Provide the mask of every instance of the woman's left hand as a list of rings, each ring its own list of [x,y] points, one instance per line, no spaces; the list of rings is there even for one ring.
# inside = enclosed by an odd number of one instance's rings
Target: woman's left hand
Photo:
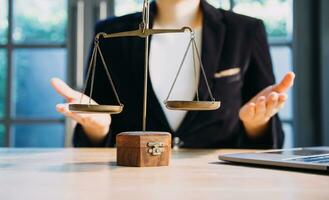
[[[271,117],[278,113],[285,103],[288,97],[286,93],[287,90],[292,87],[294,81],[295,75],[293,72],[288,72],[284,77],[280,83],[275,85],[270,86],[264,89],[251,99],[251,100],[241,107],[239,114],[240,119],[243,123],[249,137],[254,138],[258,136],[264,132],[268,128],[268,124]]]

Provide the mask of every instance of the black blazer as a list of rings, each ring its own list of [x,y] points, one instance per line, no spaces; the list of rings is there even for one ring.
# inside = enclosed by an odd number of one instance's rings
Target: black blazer
[[[170,132],[175,137],[179,137],[181,141],[181,146],[187,148],[218,148],[222,147],[239,148],[278,148],[282,147],[284,137],[279,117],[275,116],[271,119],[268,131],[262,137],[252,140],[248,138],[238,115],[240,107],[249,100],[261,90],[275,82],[266,34],[262,21],[220,9],[216,9],[202,0],[201,5],[203,11],[202,58],[208,80],[215,98],[222,102],[221,108],[214,111],[200,111],[188,112],[181,125],[176,132],[171,129],[163,112],[152,88],[150,80],[149,83],[147,121],[147,130],[162,131]],[[136,37],[126,37],[101,40],[100,45],[110,70],[120,97],[124,105],[124,110],[121,114],[113,115],[110,131],[102,143],[96,146],[115,146],[115,136],[119,133],[125,131],[142,130],[143,85],[144,55],[144,39]],[[141,20],[141,12],[124,16],[111,18],[99,22],[96,26],[95,33],[102,32],[111,33],[137,29]],[[92,98],[100,104],[112,104],[117,103],[105,73],[98,59],[94,90]],[[75,147],[92,147],[93,145],[85,134],[82,127],[78,125],[75,130],[73,141]],[[231,76],[216,78],[215,73],[233,67],[240,67],[240,73]],[[201,76],[199,88],[201,99],[209,101],[209,95],[204,81]],[[150,7],[150,19],[152,25],[156,9],[156,4],[152,3]]]

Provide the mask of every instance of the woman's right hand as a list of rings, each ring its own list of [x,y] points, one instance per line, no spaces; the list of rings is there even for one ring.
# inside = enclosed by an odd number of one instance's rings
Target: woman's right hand
[[[86,133],[93,143],[97,144],[102,141],[108,132],[111,122],[111,116],[108,114],[87,114],[71,112],[68,108],[68,104],[73,103],[80,103],[81,95],[83,95],[81,104],[82,103],[88,104],[89,97],[75,90],[70,87],[62,80],[58,78],[52,78],[50,82],[54,89],[62,96],[67,100],[67,104],[57,104],[56,107],[57,111],[61,113],[65,116],[74,120],[78,123],[81,124]],[[93,105],[98,103],[92,100]]]

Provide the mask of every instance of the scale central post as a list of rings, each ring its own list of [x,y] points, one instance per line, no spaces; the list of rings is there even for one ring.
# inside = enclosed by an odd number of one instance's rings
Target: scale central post
[[[147,113],[147,106],[148,86],[148,79],[149,59],[149,36],[148,34],[145,38],[145,52],[144,71],[144,87],[143,104],[143,108],[142,127],[142,131],[146,132]],[[141,25],[140,25],[143,33],[147,30],[149,29],[149,4],[148,0],[144,0],[143,7],[143,17]]]

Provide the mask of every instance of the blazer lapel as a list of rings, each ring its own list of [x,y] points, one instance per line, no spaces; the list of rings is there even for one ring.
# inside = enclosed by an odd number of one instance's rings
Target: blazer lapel
[[[208,81],[210,88],[212,88],[213,82],[213,77],[219,64],[220,58],[222,51],[226,29],[224,24],[222,21],[222,13],[204,1],[202,1],[201,5],[203,9],[204,17],[203,25],[202,42],[201,58],[203,65],[205,69],[206,77]],[[209,100],[209,93],[204,78],[201,73],[200,76],[199,91],[203,101]]]
[[[201,59],[204,67],[207,80],[211,90],[213,83],[213,76],[219,64],[220,59],[224,42],[225,34],[225,25],[222,20],[222,12],[209,5],[206,1],[202,0],[200,5],[203,11],[202,44],[201,55]],[[179,129],[177,135],[183,134],[186,129],[190,127],[193,120],[199,112],[188,112]],[[199,87],[200,100],[206,101],[210,100],[209,94],[202,72],[200,72]]]

